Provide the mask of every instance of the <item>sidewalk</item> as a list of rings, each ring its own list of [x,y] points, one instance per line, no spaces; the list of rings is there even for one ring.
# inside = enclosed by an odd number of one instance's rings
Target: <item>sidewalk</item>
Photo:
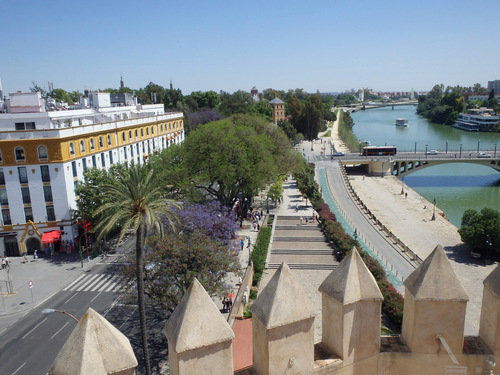
[[[102,259],[98,257],[89,262],[84,258],[82,269],[79,254],[55,254],[49,258],[39,258],[35,261],[32,256],[28,257],[28,262],[23,264],[23,257],[9,257],[9,268],[0,270],[0,334],[9,326],[19,319],[24,313],[34,308],[49,298],[82,273],[86,272]],[[9,294],[6,283],[10,280],[12,284],[13,293]],[[32,283],[32,288],[27,284]]]

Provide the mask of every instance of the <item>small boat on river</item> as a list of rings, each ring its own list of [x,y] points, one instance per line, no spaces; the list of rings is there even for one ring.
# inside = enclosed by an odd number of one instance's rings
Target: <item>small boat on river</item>
[[[401,118],[397,118],[395,124],[396,126],[403,127],[407,127],[408,125],[408,121],[405,119]]]

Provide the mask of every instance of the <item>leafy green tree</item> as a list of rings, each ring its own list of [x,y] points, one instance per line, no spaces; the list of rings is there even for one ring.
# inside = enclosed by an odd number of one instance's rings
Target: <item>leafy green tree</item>
[[[174,191],[184,197],[199,201],[209,198],[217,200],[227,207],[232,207],[236,198],[244,197],[251,198],[266,186],[273,183],[281,175],[294,168],[298,156],[292,150],[288,139],[282,130],[258,117],[239,114],[226,119],[202,125],[192,131],[182,144],[164,151],[153,163],[155,169],[161,170],[160,178],[172,183]]]
[[[79,93],[75,91],[71,92],[71,93],[59,88],[57,88],[53,90],[51,94],[54,99],[58,102],[65,102],[69,104],[72,104],[78,101],[79,97]]]
[[[165,88],[157,84],[150,82],[146,87],[136,90],[136,94],[139,99],[144,103],[149,104],[153,103],[156,95],[156,103],[163,103],[163,97],[165,93]]]
[[[451,88],[447,86],[446,90],[443,94],[443,84],[440,85],[435,85],[426,97],[420,96],[419,99],[419,103],[417,107],[417,113],[422,115],[435,123],[442,123],[450,125],[454,123],[458,117],[459,113],[463,111],[465,106],[462,92],[459,91],[464,89],[460,87]]]
[[[192,132],[182,145],[182,158],[188,179],[188,185],[192,185],[209,196],[216,199],[224,205],[230,207],[238,196],[253,197],[257,191],[265,185],[276,173],[277,168],[274,164],[271,151],[273,141],[264,135],[259,134],[250,126],[232,124],[228,119],[200,126]]]
[[[297,88],[293,90],[289,90],[288,93],[290,96],[293,95],[299,99],[300,100],[306,100],[309,96],[309,94],[307,92],[300,88]]]
[[[289,140],[284,132],[278,127],[259,117],[248,115],[240,115],[232,115],[229,119],[234,125],[251,126],[257,133],[265,136],[271,140],[271,147],[270,149],[273,161],[276,165],[276,174],[270,176],[268,183],[274,182],[276,178],[283,176],[289,172],[294,170],[300,158],[298,154],[291,149]]]
[[[250,93],[240,90],[232,94],[221,92],[220,97],[221,102],[218,109],[220,113],[226,116],[230,116],[234,114],[246,114],[250,112],[250,107],[253,103]]]
[[[179,89],[166,89],[165,91],[164,89],[163,102],[165,106],[165,109],[179,109],[184,100],[184,97],[181,90]]]
[[[297,135],[297,131],[293,125],[287,120],[279,120],[277,124],[284,132],[290,140],[291,142],[295,142],[296,137]]]
[[[282,198],[284,190],[283,187],[283,181],[281,177],[280,179],[273,184],[269,189],[268,193],[268,197],[274,201],[276,208],[276,202],[280,199]]]
[[[469,209],[465,211],[462,217],[461,227],[458,231],[462,240],[472,248],[475,249],[483,250],[491,255],[491,251],[498,255],[500,252],[500,212],[491,208],[484,208],[479,212],[473,209]]]
[[[42,97],[45,97],[47,95],[47,91],[45,90],[34,81],[32,81],[33,86],[31,88],[30,86],[30,91],[33,92],[40,92]]]
[[[444,93],[444,85],[442,84],[436,84],[431,90],[426,97],[436,99],[441,99]]]
[[[261,96],[261,99],[266,99],[264,100],[270,101],[275,98],[277,97],[280,98],[284,98],[286,101],[286,96],[284,91],[282,90],[277,90],[270,88],[264,90],[263,91],[260,96]]]
[[[174,202],[166,200],[163,196],[161,190],[153,176],[153,170],[146,164],[138,164],[119,170],[116,178],[110,179],[98,187],[103,197],[105,203],[97,209],[95,214],[102,218],[95,227],[99,239],[103,237],[117,226],[121,226],[120,239],[130,230],[134,230],[136,237],[135,253],[136,257],[136,273],[137,293],[143,351],[147,375],[151,375],[151,368],[147,341],[146,318],[144,294],[144,263],[143,250],[147,236],[152,233],[163,234],[162,218],[167,218],[172,226],[174,223],[171,215],[171,207],[178,205]]]
[[[314,139],[318,136],[319,131],[324,130],[324,125],[323,108],[322,104],[318,95],[314,94],[309,97],[306,102],[305,107],[304,114],[304,118],[306,129],[306,135],[308,139]]]
[[[486,91],[486,89],[479,83],[475,83],[472,89],[473,90],[468,90],[471,91],[474,93],[480,93]]]
[[[75,191],[78,202],[78,207],[74,213],[74,217],[80,217],[94,224],[105,219],[100,215],[96,213],[97,211],[105,202],[104,198],[100,191],[99,187],[120,175],[125,167],[123,164],[119,164],[111,167],[108,171],[97,168],[93,168],[87,169],[84,173],[84,181],[79,183]]]
[[[249,111],[250,114],[258,115],[269,122],[271,122],[272,116],[272,109],[271,107],[266,100],[260,100],[256,102],[255,102],[250,106]]]
[[[189,95],[196,103],[198,108],[208,108],[212,109],[217,108],[221,101],[219,94],[214,91],[209,91],[203,92],[199,91],[195,91]]]
[[[302,132],[299,128],[301,122],[303,117],[304,107],[304,105],[295,95],[291,94],[288,103],[288,107],[292,118],[291,120],[293,125],[294,125],[298,132]]]

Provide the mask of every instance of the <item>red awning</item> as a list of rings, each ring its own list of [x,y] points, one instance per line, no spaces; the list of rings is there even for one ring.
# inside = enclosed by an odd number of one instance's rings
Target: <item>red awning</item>
[[[51,243],[59,241],[61,237],[61,231],[59,230],[53,230],[55,231],[46,232],[42,234],[42,243]]]

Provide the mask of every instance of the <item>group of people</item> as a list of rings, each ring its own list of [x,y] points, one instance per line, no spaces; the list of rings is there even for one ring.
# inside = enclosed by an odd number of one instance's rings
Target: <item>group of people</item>
[[[224,297],[222,302],[223,306],[224,313],[225,312],[230,312],[231,308],[232,308],[233,300],[229,296],[225,296],[227,297]]]
[[[6,255],[4,258],[3,257],[1,263],[2,269],[8,268],[6,267],[9,267],[9,259]]]

